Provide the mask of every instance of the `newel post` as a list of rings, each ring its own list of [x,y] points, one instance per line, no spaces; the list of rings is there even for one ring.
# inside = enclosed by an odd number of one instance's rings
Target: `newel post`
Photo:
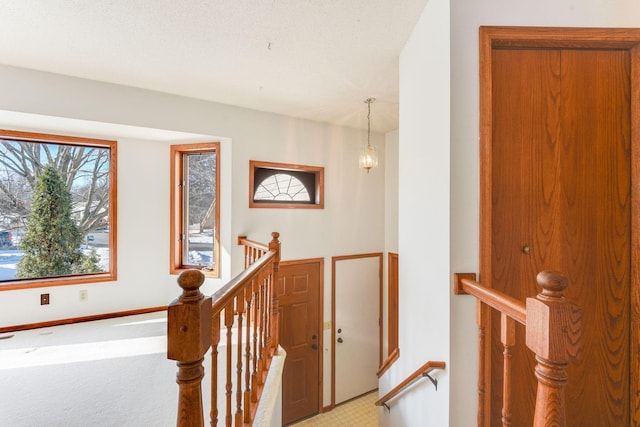
[[[278,352],[279,342],[279,311],[278,288],[278,278],[279,264],[281,257],[281,244],[279,240],[279,232],[272,232],[272,239],[269,243],[269,251],[277,252],[274,258],[272,275],[270,284],[271,288],[270,290],[271,294],[271,323],[270,321],[272,343],[273,347],[273,353],[275,356]]]
[[[204,374],[203,359],[211,344],[211,319],[212,305],[210,297],[206,297],[198,290],[204,281],[204,275],[198,270],[187,270],[180,274],[177,281],[183,291],[181,296],[170,304],[168,308],[168,322],[167,331],[168,349],[167,354],[168,358],[177,361],[178,370],[176,382],[179,386],[179,396],[177,420],[177,427],[200,427],[204,425],[204,419],[202,399],[201,384]]]
[[[537,275],[537,282],[544,290],[534,298],[526,298],[526,344],[536,355],[537,365],[535,369],[535,374],[538,380],[538,385],[533,427],[554,426],[562,427],[566,425],[564,389],[568,381],[566,368],[569,361],[578,357],[580,345],[581,329],[581,308],[566,301],[563,292],[568,282],[567,278],[558,272],[544,271]]]

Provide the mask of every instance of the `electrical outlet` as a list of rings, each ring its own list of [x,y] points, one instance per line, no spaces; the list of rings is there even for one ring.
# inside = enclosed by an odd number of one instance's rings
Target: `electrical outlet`
[[[88,294],[87,290],[80,290],[79,295],[80,302],[81,301],[87,301],[88,299]]]
[[[43,305],[48,305],[50,302],[50,296],[47,292],[46,294],[41,294],[40,297],[40,304]]]

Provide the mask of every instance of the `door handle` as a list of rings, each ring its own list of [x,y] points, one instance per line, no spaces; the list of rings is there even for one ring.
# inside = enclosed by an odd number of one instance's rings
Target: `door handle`
[[[311,345],[311,347],[313,350],[317,350],[318,346],[317,348],[317,343],[316,345],[315,343]]]
[[[338,343],[343,343],[343,341],[342,337],[339,337],[337,340]]]

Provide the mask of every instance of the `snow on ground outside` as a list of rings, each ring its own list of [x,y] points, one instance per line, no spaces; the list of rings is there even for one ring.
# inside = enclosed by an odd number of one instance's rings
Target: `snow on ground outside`
[[[15,249],[4,249],[0,251],[0,282],[5,281],[9,281],[15,279],[16,269],[17,264],[23,255],[23,251]],[[109,248],[96,248],[96,251],[100,259],[99,265],[106,271],[109,269]],[[89,251],[85,251],[86,254]]]
[[[16,266],[23,255],[23,251],[16,249],[6,248],[0,250],[0,287],[3,281],[10,281],[15,279],[16,270]],[[213,251],[207,251],[197,250],[195,251],[190,251],[189,255],[190,261],[197,265],[209,265],[212,259]],[[190,243],[211,243],[213,233],[209,231],[202,233],[194,233],[190,234],[189,239]],[[109,248],[95,248],[97,253],[100,258],[99,264],[104,271],[108,271],[109,265]],[[83,245],[81,248],[87,253],[89,253],[87,246]]]

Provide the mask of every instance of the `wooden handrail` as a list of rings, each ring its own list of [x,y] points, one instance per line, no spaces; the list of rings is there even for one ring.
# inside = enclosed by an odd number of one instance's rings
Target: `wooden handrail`
[[[430,377],[428,374],[435,369],[445,369],[446,365],[444,361],[428,361],[390,391],[377,401],[375,403],[376,406],[383,406],[388,407],[385,403],[392,399],[407,387],[417,380],[422,377],[429,377],[437,388],[437,381]]]
[[[484,303],[514,319],[523,325],[526,325],[526,312],[525,303],[501,292],[494,289],[485,287],[475,281],[475,274],[471,273],[454,273],[454,284],[455,282],[454,292],[456,295],[467,294],[472,295]]]
[[[239,293],[243,291],[247,284],[256,278],[268,263],[275,257],[274,253],[268,252],[257,261],[244,270],[212,295],[213,307],[212,314],[216,314],[223,310]]]
[[[265,244],[258,242],[250,240],[245,236],[238,236],[238,240],[237,244],[242,246],[254,248],[262,251],[267,252],[269,251],[269,246]]]
[[[478,301],[479,354],[478,409],[478,425],[484,425],[485,392],[483,375],[485,355],[485,332],[487,328],[489,315],[483,304],[500,311],[500,340],[504,346],[502,426],[511,426],[511,367],[512,349],[515,344],[514,320],[524,325],[526,345],[536,356],[535,376],[538,380],[534,417],[532,423],[534,427],[555,426],[562,427],[566,425],[564,390],[568,380],[566,369],[569,361],[577,358],[580,348],[581,326],[581,309],[565,300],[563,293],[568,283],[567,278],[558,272],[545,271],[538,273],[537,282],[544,290],[534,298],[526,298],[526,304],[496,290],[485,287],[475,281],[474,273],[454,274],[454,294],[470,294],[476,297]]]
[[[211,368],[210,372],[211,396],[210,426],[216,426],[220,418],[226,426],[252,426],[272,358],[278,353],[279,339],[279,326],[277,286],[280,255],[279,233],[274,232],[270,243],[266,245],[249,240],[242,236],[238,238],[238,243],[244,246],[244,270],[210,297],[206,297],[199,291],[206,278],[201,271],[193,269],[183,272],[177,279],[183,293],[168,306],[167,357],[177,361],[178,370],[177,381],[179,388],[177,427],[200,427],[204,425],[202,397],[202,381],[205,376],[203,364],[205,354],[211,349]],[[218,399],[224,400],[224,408],[218,409]]]

